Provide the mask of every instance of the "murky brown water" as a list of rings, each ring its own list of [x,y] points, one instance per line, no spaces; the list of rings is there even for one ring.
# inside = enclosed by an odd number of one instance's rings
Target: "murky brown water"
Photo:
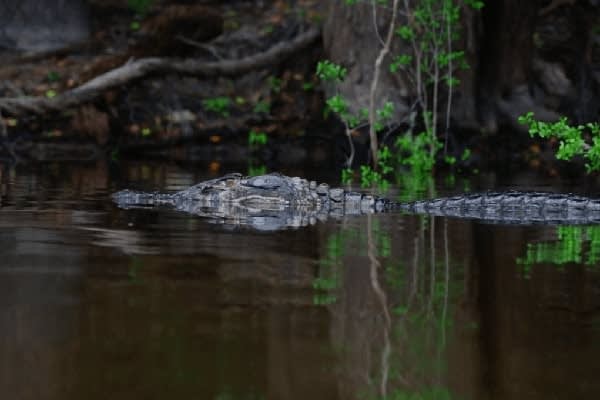
[[[111,204],[108,194],[123,187],[178,189],[209,177],[166,165],[128,165],[112,176],[105,164],[90,165],[46,165],[33,168],[1,168],[0,247],[0,398],[5,399],[398,399],[570,399],[599,397],[600,323],[600,232],[597,227],[532,227],[496,226],[461,220],[429,219],[391,214],[349,218],[284,232],[264,233],[219,226],[193,216],[167,211],[119,210]]]

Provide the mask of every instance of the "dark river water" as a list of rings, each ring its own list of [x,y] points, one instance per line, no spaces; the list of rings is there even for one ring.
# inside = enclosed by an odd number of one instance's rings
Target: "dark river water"
[[[113,168],[102,162],[95,164],[54,164],[0,168],[0,399],[248,399],[600,399],[600,227],[502,226],[464,220],[386,214],[350,217],[277,232],[259,232],[246,228],[216,224],[199,217],[167,210],[120,210],[111,203],[109,194],[121,188],[176,190],[229,171],[198,172],[173,165],[132,163]],[[506,185],[540,188],[545,184],[528,178],[524,181],[457,182],[451,188],[439,182],[436,195]],[[335,183],[331,175],[301,171],[282,171]]]

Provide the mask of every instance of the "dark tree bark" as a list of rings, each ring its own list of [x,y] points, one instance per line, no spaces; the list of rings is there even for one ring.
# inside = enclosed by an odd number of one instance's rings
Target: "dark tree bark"
[[[90,31],[89,10],[88,2],[83,0],[50,0],[42,2],[38,0],[0,0],[0,47],[17,51],[40,52],[54,50],[87,40]]]
[[[572,117],[581,114],[580,120],[594,119],[598,97],[589,81],[595,80],[594,65],[590,60],[592,22],[598,7],[586,1],[561,1],[549,3],[541,0],[487,0],[481,12],[463,8],[460,44],[456,42],[452,49],[463,49],[470,68],[465,71],[455,71],[461,83],[453,89],[452,117],[454,127],[481,130],[494,133],[502,126],[523,130],[517,121],[518,116],[532,110],[538,119],[552,121],[559,117],[558,111]],[[351,104],[352,112],[361,108],[368,97],[368,83],[373,75],[373,62],[381,46],[376,31],[383,32],[389,23],[389,10],[380,9],[374,17],[373,8],[369,2],[349,6],[342,1],[330,0],[326,11],[328,17],[324,25],[324,47],[328,58],[348,68],[348,78],[337,89]],[[409,99],[413,96],[411,83],[401,74],[391,74],[385,71],[378,95],[381,101],[390,100],[401,106],[397,113],[407,112]],[[540,27],[560,38],[563,30],[571,32],[567,45],[571,58],[568,63],[546,57],[543,47],[549,42],[539,41]],[[554,18],[576,8],[580,19],[560,20],[559,25],[553,25]],[[411,53],[411,49],[404,48],[398,39],[392,53],[399,54]],[[576,72],[568,65],[574,62],[579,63],[580,69]],[[407,23],[400,18],[399,24]]]
[[[326,88],[326,94],[330,96],[339,92],[349,103],[351,113],[358,114],[359,110],[369,106],[369,94],[374,73],[374,65],[382,46],[392,14],[391,10],[378,7],[376,12],[369,2],[349,5],[342,1],[330,0],[325,8],[327,19],[323,27],[323,35],[324,49],[328,59],[347,68],[348,72],[346,79],[335,88],[330,87]],[[380,108],[385,101],[393,101],[396,106],[397,122],[401,119],[402,114],[406,112],[404,106],[404,99],[407,95],[407,85],[399,74],[389,74],[388,67],[391,54],[385,60],[376,94],[376,107]],[[398,40],[393,44],[397,47],[391,52],[397,52]]]
[[[478,113],[484,129],[489,132],[496,132],[500,124],[516,126],[516,117],[528,109],[535,108],[536,116],[546,120],[556,119],[556,115],[535,104],[530,93],[530,84],[533,80],[532,71],[533,54],[534,50],[533,39],[541,0],[524,1],[520,0],[495,0],[488,1],[482,11],[483,33],[480,43],[479,72],[477,78],[477,92],[479,108]]]

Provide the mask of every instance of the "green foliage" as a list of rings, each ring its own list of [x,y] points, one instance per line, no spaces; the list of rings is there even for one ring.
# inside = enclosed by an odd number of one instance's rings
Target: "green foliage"
[[[379,186],[381,191],[385,191],[389,186],[389,181],[384,178],[383,174],[378,171],[374,169],[369,165],[360,165],[360,181],[361,187],[366,187]]]
[[[444,160],[448,165],[452,166],[456,165],[458,161],[457,157],[449,155],[444,155]],[[463,152],[459,158],[463,162],[469,159],[471,155],[471,150],[467,148],[463,151]]]
[[[484,1],[478,0],[463,0],[465,4],[476,10],[479,10],[483,8],[485,4]]]
[[[252,164],[254,163],[249,163],[248,167],[248,171],[247,175],[250,176],[257,176],[264,175],[267,173],[267,169],[265,165],[264,164],[256,165]]]
[[[398,27],[395,31],[396,35],[407,41],[415,38],[415,33],[411,27],[407,25],[403,25]]]
[[[403,54],[395,57],[391,63],[389,68],[391,73],[396,73],[398,70],[403,68],[411,64],[413,60],[413,58],[411,55]]]
[[[251,146],[264,145],[268,142],[268,137],[266,133],[261,131],[257,131],[253,129],[249,132],[248,137],[248,144]]]
[[[253,112],[257,114],[270,114],[271,109],[271,105],[270,102],[266,101],[261,101],[257,102],[253,109]]]
[[[471,156],[471,150],[469,148],[465,148],[461,156],[461,160],[464,161],[468,160]]]
[[[536,264],[552,264],[561,270],[567,264],[572,263],[583,264],[589,268],[597,268],[600,262],[600,226],[559,226],[557,229],[558,240],[554,241],[528,244],[525,256],[521,258],[517,258],[517,264],[523,265],[523,273],[526,278],[530,277],[532,267]]]
[[[314,305],[325,305],[335,303],[337,299],[335,292],[340,286],[342,269],[343,264],[342,259],[344,255],[344,247],[346,240],[345,233],[341,232],[332,235],[327,239],[326,250],[326,254],[319,261],[319,276],[313,280],[312,287],[316,292],[313,298]]]
[[[452,165],[451,166],[456,164],[456,157],[448,155],[447,155],[445,157],[444,155],[444,160],[448,165]]]
[[[55,71],[51,71],[47,73],[47,78],[48,82],[52,83],[54,82],[58,82],[61,78],[59,73]]]
[[[536,120],[532,111],[518,117],[519,123],[527,125],[531,137],[538,136],[545,139],[556,138],[560,144],[556,154],[557,159],[562,160],[570,160],[577,156],[582,156],[586,161],[586,168],[588,172],[596,171],[600,170],[600,123],[591,123],[576,126],[570,125],[566,117],[559,118],[559,121],[551,123]],[[591,145],[584,140],[585,135],[590,136]]]
[[[388,101],[384,104],[383,108],[376,110],[375,130],[378,132],[384,129],[384,124],[390,121],[393,115],[394,108],[394,104]]]
[[[326,103],[330,110],[331,110],[337,114],[339,114],[343,116],[347,114],[347,104],[345,100],[342,96],[338,95],[336,95],[326,100]]]
[[[127,0],[127,4],[130,9],[136,13],[142,15],[146,14],[149,10],[154,0]]]
[[[310,91],[314,89],[314,84],[311,82],[304,82],[302,85],[302,89],[305,91]]]
[[[378,165],[379,169],[384,176],[392,172],[393,172],[394,168],[392,166],[392,154],[388,146],[384,145],[379,149],[378,154]]]
[[[453,71],[458,68],[467,68],[464,50],[452,49],[452,44],[459,39],[461,3],[479,11],[483,6],[483,1],[470,0],[462,2],[455,0],[417,0],[413,2],[405,2],[406,23],[394,29],[394,34],[398,39],[408,42],[405,47],[413,50],[413,54],[398,54],[392,57],[389,66],[390,72],[395,73],[401,70],[410,77],[409,81],[414,83],[413,93],[419,93],[418,107],[423,110],[421,116],[424,126],[424,131],[416,136],[410,133],[398,138],[393,149],[382,147],[378,152],[378,156],[383,158],[383,162],[379,162],[375,169],[364,166],[360,168],[361,186],[386,183],[386,176],[403,167],[411,168],[411,175],[421,177],[431,172],[434,166],[437,151],[443,146],[437,136],[437,124],[440,119],[439,102],[448,97],[440,94],[442,84],[448,92],[461,82],[454,76]],[[346,125],[347,130],[358,128],[369,122],[369,110],[361,110],[357,113],[352,112],[348,100],[337,94],[326,100],[326,115],[330,112],[336,113]],[[341,83],[348,73],[345,68],[330,61],[326,60],[318,63],[316,75],[324,82]],[[381,132],[393,121],[394,111],[394,103],[387,101],[382,108],[376,110],[372,120],[374,132]],[[457,161],[456,157],[446,157],[446,162],[453,166]],[[389,1],[372,0],[377,4],[389,7]],[[355,4],[358,0],[345,0],[346,4]],[[462,155],[463,161],[471,155],[467,152]]]
[[[351,168],[346,168],[341,170],[341,182],[344,184],[348,184],[352,183],[353,179],[354,172],[353,171]]]
[[[347,72],[346,68],[345,68],[330,61],[326,60],[324,61],[320,61],[317,66],[317,75],[321,80],[331,82],[340,82],[344,80],[346,76]]]
[[[435,164],[435,152],[443,146],[440,141],[434,136],[432,131],[426,131],[414,136],[410,135],[401,136],[397,138],[395,144],[398,150],[397,159],[399,164],[408,166],[414,171],[430,172],[433,168]],[[433,152],[429,151],[434,148]]]
[[[282,79],[274,76],[270,76],[272,77],[269,77],[268,82],[270,87],[273,92],[278,93],[281,91]]]
[[[203,107],[208,111],[216,113],[223,117],[228,117],[230,114],[229,109],[231,104],[231,100],[227,97],[213,97],[215,98],[210,98],[202,100]]]

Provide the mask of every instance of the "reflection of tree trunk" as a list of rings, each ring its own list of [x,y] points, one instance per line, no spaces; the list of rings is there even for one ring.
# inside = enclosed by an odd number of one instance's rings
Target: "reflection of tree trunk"
[[[380,394],[383,398],[387,398],[387,384],[389,372],[389,358],[391,351],[390,337],[391,323],[391,319],[388,308],[387,297],[379,282],[378,272],[381,268],[381,264],[377,257],[377,251],[376,244],[373,237],[372,216],[370,213],[367,217],[368,253],[370,264],[370,276],[371,286],[375,295],[379,302],[381,307],[381,311],[384,317],[384,323],[382,327],[382,333],[383,347],[381,357],[381,371]]]

